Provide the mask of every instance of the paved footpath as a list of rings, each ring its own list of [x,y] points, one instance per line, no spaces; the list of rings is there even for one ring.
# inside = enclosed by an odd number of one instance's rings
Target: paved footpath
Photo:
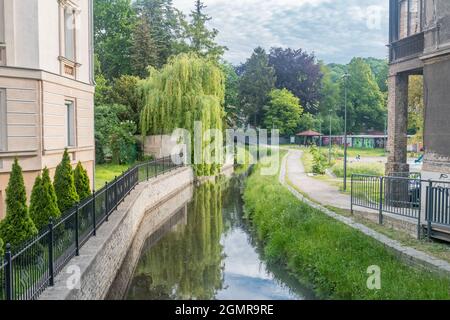
[[[424,266],[428,269],[432,269],[446,276],[450,276],[450,263],[413,248],[402,245],[401,243],[386,236],[360,223],[355,222],[352,218],[343,216],[336,213],[317,203],[328,204],[335,206],[349,206],[350,201],[349,197],[340,193],[337,188],[327,185],[327,183],[319,181],[307,176],[304,172],[303,166],[300,160],[302,152],[298,150],[291,149],[282,162],[279,178],[280,183],[284,185],[290,192],[300,200],[321,211],[330,217],[343,223],[377,240],[387,247],[396,252],[399,257],[408,263],[412,263],[419,266]],[[315,202],[311,201],[300,193],[286,182],[286,177],[289,177],[290,181],[301,189],[305,193],[312,198]]]
[[[339,191],[339,188],[328,183],[308,176],[305,172],[301,158],[304,151],[290,149],[286,161],[286,173],[287,177],[291,183],[305,194],[309,198],[323,205],[327,205],[337,207],[337,208],[350,210],[350,195],[344,194]]]

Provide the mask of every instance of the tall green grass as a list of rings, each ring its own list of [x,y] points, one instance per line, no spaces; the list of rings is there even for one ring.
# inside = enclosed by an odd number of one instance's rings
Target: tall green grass
[[[379,176],[383,176],[385,172],[384,164],[380,163],[348,163],[347,168],[347,177],[351,177],[352,174],[362,174]],[[344,178],[344,170],[343,161],[339,161],[330,169],[337,177]]]
[[[375,240],[331,218],[300,201],[278,182],[278,176],[260,176],[261,165],[257,165],[253,173],[246,182],[244,197],[246,214],[253,222],[258,236],[265,244],[265,253],[271,261],[283,264],[302,281],[306,281],[314,287],[320,297],[334,299],[449,299],[450,280],[428,271],[416,269],[401,261],[397,256]],[[381,290],[369,290],[366,284],[369,276],[367,268],[374,265],[381,267]]]

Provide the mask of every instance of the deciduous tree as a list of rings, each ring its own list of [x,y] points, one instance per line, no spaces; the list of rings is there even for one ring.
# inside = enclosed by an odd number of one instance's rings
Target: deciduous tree
[[[301,49],[296,50],[289,48],[285,49],[281,48],[271,48],[269,55],[269,64],[274,68],[276,76],[276,88],[281,89],[286,88],[298,97],[307,111],[313,113],[317,113],[317,109],[321,94],[321,83],[322,75],[320,65],[313,54],[309,54]]]
[[[359,133],[364,130],[372,129],[379,130],[383,130],[385,121],[386,109],[383,96],[374,77],[370,67],[362,58],[354,58],[348,66],[348,70],[349,76],[346,84],[344,78],[340,80],[341,92],[341,104],[340,116],[343,117],[344,107],[344,91],[345,85],[347,85],[348,93],[347,108],[348,106],[348,126],[349,132]]]
[[[289,91],[286,89],[274,89],[269,95],[270,99],[265,116],[264,123],[266,128],[278,129],[281,135],[293,135],[298,126],[303,110],[300,104],[300,100]]]
[[[96,0],[94,3],[94,37],[95,49],[102,67],[104,76],[109,80],[117,77],[123,74],[132,74],[131,59],[132,38],[137,19],[136,12],[132,9],[132,0]]]
[[[222,131],[225,112],[223,108],[225,88],[224,74],[216,62],[209,59],[200,57],[194,53],[177,55],[160,71],[153,70],[148,78],[140,83],[142,93],[145,98],[145,104],[141,116],[142,134],[171,134],[174,129],[183,128],[190,132],[192,139],[194,136],[194,122],[201,121],[201,126],[202,137],[206,130],[215,129]],[[206,138],[201,141],[201,157],[194,166],[197,176],[215,175],[221,167],[216,160],[208,164],[204,157],[205,146],[215,145],[218,151],[222,146],[218,139]]]

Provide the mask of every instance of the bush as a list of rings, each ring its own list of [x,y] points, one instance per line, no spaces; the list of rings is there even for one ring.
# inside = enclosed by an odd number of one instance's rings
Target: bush
[[[79,200],[79,198],[75,187],[72,167],[71,167],[69,155],[66,148],[61,163],[57,166],[54,179],[54,187],[57,199],[58,208],[62,214],[67,210],[74,206]]]
[[[137,130],[136,122],[130,121],[122,121],[120,115],[124,112],[126,112],[126,107],[122,105],[113,104],[111,105],[101,105],[95,106],[95,128],[96,154],[98,157],[98,163],[103,163],[110,160],[115,164],[133,163],[137,158],[136,139],[134,136]]]
[[[32,191],[30,205],[30,215],[36,227],[40,230],[48,225],[51,217],[55,219],[61,216],[61,212],[58,207],[56,194],[50,178],[49,171],[46,167],[43,172],[42,179],[40,175],[36,178],[34,186]]]
[[[36,235],[38,231],[35,226],[29,214],[26,202],[26,193],[22,170],[16,158],[12,167],[12,169],[8,185],[6,189],[6,216],[0,225],[0,236],[5,243],[10,243],[13,249],[23,242]]]
[[[326,169],[327,165],[327,159],[325,155],[315,146],[311,146],[310,151],[313,157],[313,164],[312,169],[313,173],[322,175],[325,174]]]
[[[4,255],[4,243],[2,239],[0,237],[0,259],[4,260],[3,259]]]
[[[81,201],[89,197],[91,193],[90,182],[87,172],[79,161],[74,171],[74,181],[76,190],[79,197],[80,202]]]

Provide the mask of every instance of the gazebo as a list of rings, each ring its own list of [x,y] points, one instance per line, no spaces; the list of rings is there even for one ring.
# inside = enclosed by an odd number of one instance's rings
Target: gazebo
[[[306,130],[308,131],[301,132],[296,134],[297,137],[303,137],[303,141],[305,146],[308,145],[308,141],[312,144],[316,138],[320,138],[324,135],[320,133],[312,130]]]

